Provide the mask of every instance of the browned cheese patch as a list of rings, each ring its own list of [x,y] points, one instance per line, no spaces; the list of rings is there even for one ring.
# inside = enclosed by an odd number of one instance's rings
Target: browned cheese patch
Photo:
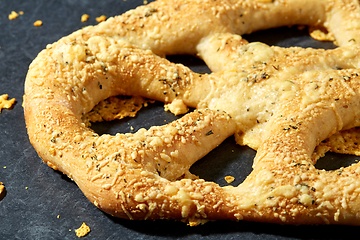
[[[84,122],[88,123],[92,122],[111,121],[117,119],[122,119],[126,117],[135,117],[137,113],[143,106],[147,106],[149,102],[153,102],[153,101],[145,99],[141,97],[135,96],[131,97],[131,98],[123,96],[115,96],[104,100],[99,103],[88,113],[83,117]]]

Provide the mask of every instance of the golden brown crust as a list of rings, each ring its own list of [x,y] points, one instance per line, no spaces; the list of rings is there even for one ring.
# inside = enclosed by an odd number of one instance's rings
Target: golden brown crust
[[[87,27],[59,40],[42,51],[30,66],[25,85],[24,109],[29,138],[40,157],[52,167],[63,172],[75,181],[91,202],[104,211],[118,217],[133,219],[155,219],[164,218],[183,219],[193,226],[208,220],[221,219],[246,220],[293,224],[321,224],[326,223],[359,225],[360,198],[359,165],[355,164],[340,171],[328,172],[314,168],[314,149],[323,140],[340,130],[359,126],[359,65],[360,47],[359,43],[360,9],[358,1],[346,0],[301,1],[295,0],[253,1],[235,1],[227,0],[209,1],[165,0],[151,3],[106,21],[94,27]],[[173,112],[183,112],[186,107],[195,107],[199,109],[167,125],[139,131],[134,134],[98,135],[87,128],[81,118],[102,100],[119,94],[140,96],[165,102]],[[235,132],[238,144],[246,144],[258,150],[254,163],[254,170],[239,187],[220,187],[214,183],[195,178],[188,171],[192,164]],[[272,47],[259,43],[247,43],[240,35],[267,28],[295,24],[321,26],[334,36],[340,47],[333,50],[322,50]],[[197,54],[213,70],[213,74],[197,75],[183,65],[171,63],[160,57],[168,54]]]
[[[2,197],[1,196],[5,188],[2,182],[0,182],[0,199],[2,199]]]

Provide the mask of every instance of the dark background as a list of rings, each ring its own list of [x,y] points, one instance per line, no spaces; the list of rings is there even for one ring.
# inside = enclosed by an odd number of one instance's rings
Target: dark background
[[[74,183],[61,173],[53,170],[43,163],[29,142],[26,131],[23,114],[22,101],[24,82],[29,65],[39,52],[49,44],[70,33],[87,25],[96,24],[95,18],[103,14],[109,17],[118,15],[138,5],[144,4],[142,0],[45,0],[0,0],[0,94],[9,94],[9,98],[16,98],[16,103],[12,110],[3,110],[0,116],[0,181],[4,183],[7,191],[1,196],[0,207],[0,239],[77,239],[75,231],[84,221],[92,230],[84,239],[327,239],[356,238],[360,227],[340,226],[285,226],[261,223],[220,221],[208,223],[202,226],[189,227],[185,223],[170,221],[132,221],[114,218],[100,211],[88,201]],[[232,137],[191,168],[192,172],[207,180],[215,181],[221,185],[227,185],[224,179],[226,175],[236,176],[236,180],[233,185],[240,184],[251,171],[251,165],[255,152],[249,148],[236,145]],[[144,109],[133,119],[93,125],[93,129],[99,133],[131,132],[130,125],[136,129],[164,123],[164,119],[168,122],[176,118],[171,114],[163,111],[163,103],[155,103]],[[335,47],[330,43],[321,43],[309,38],[306,29],[300,31],[295,28],[282,28],[257,33],[244,37],[251,41],[262,41],[272,45],[284,46],[321,47],[330,48]],[[319,168],[335,169],[353,162],[355,158],[333,154],[329,154],[318,163]],[[200,60],[187,56],[171,56],[169,60],[184,63],[197,72],[210,72]],[[8,16],[12,10],[25,13],[16,19],[9,21]],[[90,14],[90,19],[84,23],[79,20],[84,13]],[[43,26],[34,28],[33,23],[37,20],[43,20]]]

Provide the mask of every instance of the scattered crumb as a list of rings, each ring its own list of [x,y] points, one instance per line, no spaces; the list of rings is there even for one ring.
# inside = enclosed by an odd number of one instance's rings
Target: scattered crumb
[[[15,102],[15,98],[8,100],[7,100],[8,98],[8,94],[4,94],[0,96],[0,114],[3,108],[4,109],[10,109],[13,105]]]
[[[130,126],[130,130],[133,131],[134,131],[134,127],[132,126]]]
[[[9,20],[13,20],[17,18],[19,15],[17,12],[13,11],[9,14],[9,17],[8,15]]]
[[[147,0],[143,0],[143,4],[148,4],[148,1]]]
[[[88,21],[89,17],[89,15],[87,14],[83,14],[81,17],[81,22],[85,22]]]
[[[75,230],[76,236],[79,237],[83,237],[85,236],[91,231],[89,227],[84,223],[82,223],[81,227]]]
[[[34,22],[34,26],[39,27],[37,26],[42,26],[43,22],[40,20],[38,20]]]
[[[106,20],[108,18],[104,15],[100,15],[102,16],[96,18],[97,23],[98,22],[102,22]]]
[[[19,15],[23,15],[25,13],[23,11],[19,11]]]
[[[4,166],[3,168],[6,169],[8,167]]]
[[[28,187],[25,187],[25,189],[28,189]]]
[[[57,215],[58,220],[60,217],[60,215]]]
[[[227,183],[231,183],[236,179],[234,177],[230,176],[226,176],[225,179]]]

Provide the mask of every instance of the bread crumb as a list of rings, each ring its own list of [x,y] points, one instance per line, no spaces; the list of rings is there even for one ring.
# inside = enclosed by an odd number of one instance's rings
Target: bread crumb
[[[85,236],[91,231],[89,227],[84,223],[82,223],[81,227],[75,230],[76,236],[79,237],[83,237]]]
[[[226,176],[225,179],[227,183],[231,183],[236,179],[234,177],[230,176]]]
[[[88,21],[89,17],[89,15],[87,14],[83,14],[81,17],[81,22],[85,22]]]
[[[39,27],[37,26],[42,26],[43,22],[40,20],[38,20],[34,22],[34,26]]]
[[[148,2],[149,1],[145,0],[143,2],[143,4],[148,4]]]
[[[8,100],[8,94],[4,94],[0,96],[0,114],[2,110],[3,109],[10,109],[13,105],[15,102],[15,98]]]
[[[102,16],[96,18],[97,23],[98,22],[102,22],[106,20],[108,18],[104,15],[100,15]]]
[[[25,13],[23,11],[19,11],[19,15],[23,15]]]
[[[60,217],[60,215],[57,215],[58,220]]]
[[[13,20],[17,18],[19,15],[17,12],[13,11],[8,15],[9,20]]]

